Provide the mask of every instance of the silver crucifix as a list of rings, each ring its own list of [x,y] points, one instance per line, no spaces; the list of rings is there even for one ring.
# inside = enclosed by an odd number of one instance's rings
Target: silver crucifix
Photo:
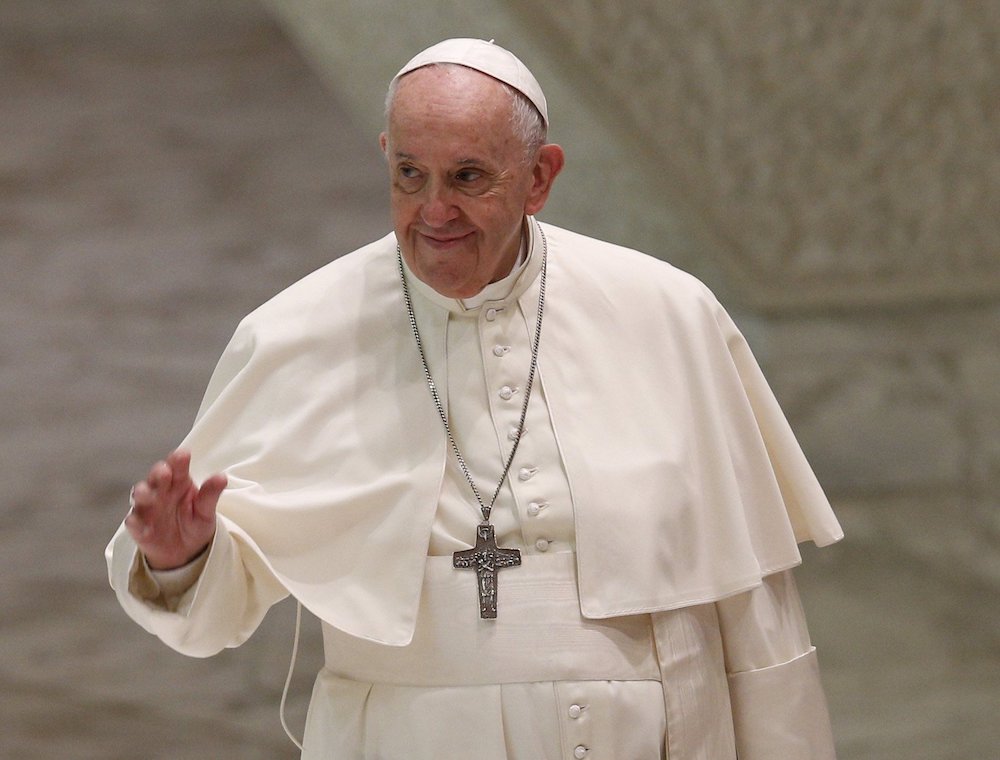
[[[476,545],[471,549],[454,552],[453,567],[457,568],[472,569],[476,570],[480,610],[480,618],[485,619],[495,619],[497,615],[497,574],[500,569],[521,565],[520,550],[497,547],[494,532],[494,526],[488,523],[478,525]]]

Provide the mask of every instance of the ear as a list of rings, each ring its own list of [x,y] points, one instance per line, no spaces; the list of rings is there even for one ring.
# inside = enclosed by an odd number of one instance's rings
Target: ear
[[[379,136],[379,142],[380,148],[385,156],[388,143],[387,132],[382,132]]]
[[[564,152],[558,144],[546,144],[541,147],[532,173],[533,180],[531,189],[525,205],[525,214],[532,215],[537,213],[544,207],[556,177],[562,170],[565,160]]]

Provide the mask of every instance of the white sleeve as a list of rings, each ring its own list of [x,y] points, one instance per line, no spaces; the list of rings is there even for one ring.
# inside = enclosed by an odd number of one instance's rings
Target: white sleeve
[[[204,657],[243,643],[259,625],[269,607],[286,596],[287,592],[255,552],[244,548],[228,529],[226,518],[219,517],[214,540],[206,553],[183,568],[163,574],[149,571],[141,554],[124,527],[120,528],[106,549],[110,581],[125,612],[144,629],[157,636],[173,649],[190,656]]]
[[[203,551],[187,564],[170,570],[155,570],[150,567],[144,555],[139,554],[139,560],[134,566],[129,582],[129,586],[135,594],[145,601],[151,602],[167,610],[176,611],[182,597],[197,582],[206,563],[209,553],[208,546]]]
[[[765,577],[761,586],[716,603],[729,687],[739,760],[772,760],[779,757],[800,760],[835,760],[835,751],[826,701],[820,681],[815,648],[811,643],[804,614],[791,570]]]

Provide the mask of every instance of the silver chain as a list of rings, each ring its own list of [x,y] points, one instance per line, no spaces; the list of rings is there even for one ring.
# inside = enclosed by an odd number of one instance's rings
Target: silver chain
[[[462,471],[479,505],[485,522],[489,522],[491,512],[504,482],[507,477],[523,434],[526,415],[537,367],[537,361],[544,308],[547,261],[547,241],[540,225],[538,230],[542,240],[542,259],[539,283],[539,296],[536,322],[531,351],[531,360],[520,417],[511,451],[507,459],[501,476],[488,505],[483,501],[481,494],[472,477],[453,435],[444,406],[439,395],[428,364],[420,335],[404,271],[401,251],[397,244],[397,263],[409,320],[420,357],[427,384],[445,430],[449,442]]]

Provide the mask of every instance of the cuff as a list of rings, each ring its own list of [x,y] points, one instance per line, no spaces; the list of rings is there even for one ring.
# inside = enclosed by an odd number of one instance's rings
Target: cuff
[[[140,599],[170,611],[176,611],[183,595],[196,584],[200,577],[209,557],[211,544],[186,565],[169,570],[152,570],[141,552],[137,552],[129,578],[128,588],[130,593]]]
[[[811,648],[808,652],[785,663],[760,669],[729,674],[729,684],[738,754],[740,760],[773,760],[777,758],[794,758],[798,760],[835,760],[835,751],[825,696],[822,690],[815,648]]]

